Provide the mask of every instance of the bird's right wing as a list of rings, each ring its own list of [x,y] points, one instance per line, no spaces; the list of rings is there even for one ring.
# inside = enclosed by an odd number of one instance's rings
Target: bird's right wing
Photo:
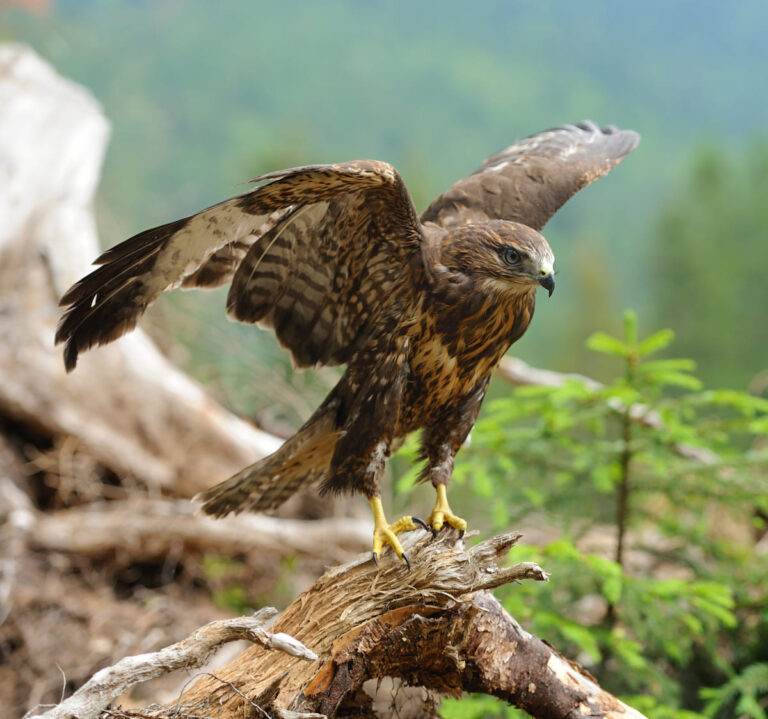
[[[444,227],[493,219],[516,221],[539,230],[571,196],[618,165],[640,142],[639,134],[629,130],[620,130],[614,126],[599,127],[590,121],[574,125],[567,125],[542,132],[515,143],[487,159],[479,169],[471,175],[454,183],[447,191],[435,199],[421,216],[422,222],[434,222]]]
[[[400,304],[408,304],[416,290],[412,271],[422,237],[420,224],[405,186],[395,168],[383,162],[363,160],[332,165],[311,166],[275,172],[255,179],[263,185],[187,218],[143,232],[107,251],[95,261],[100,266],[69,289],[60,302],[66,309],[57,329],[56,342],[65,342],[65,366],[71,371],[81,350],[112,341],[133,328],[146,307],[164,291],[177,287],[211,287],[232,281],[227,302],[228,315],[240,321],[258,323],[271,327],[299,366],[345,363],[375,329],[385,310],[395,314]]]

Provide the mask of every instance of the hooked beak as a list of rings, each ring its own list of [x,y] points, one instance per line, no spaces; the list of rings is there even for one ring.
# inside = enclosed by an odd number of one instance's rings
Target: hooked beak
[[[548,261],[543,261],[539,269],[539,276],[538,283],[548,291],[549,296],[551,296],[555,287],[554,273],[552,263]]]
[[[550,272],[548,275],[542,276],[539,280],[539,284],[548,291],[548,295],[551,296],[554,290],[555,286],[555,282],[554,273]]]

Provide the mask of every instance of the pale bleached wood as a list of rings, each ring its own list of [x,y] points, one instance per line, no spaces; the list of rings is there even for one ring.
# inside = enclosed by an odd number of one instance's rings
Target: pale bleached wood
[[[119,473],[128,474],[186,497],[232,475],[243,467],[279,447],[280,441],[230,414],[163,356],[140,329],[112,345],[86,354],[73,374],[65,374],[61,351],[52,344],[59,315],[58,299],[67,287],[88,271],[90,262],[100,253],[92,205],[110,129],[99,105],[86,90],[60,76],[27,46],[0,44],[0,218],[0,414],[31,424],[54,436],[77,436],[100,463]]]
[[[252,616],[212,622],[202,627],[185,639],[158,651],[124,658],[114,665],[103,669],[98,672],[69,698],[42,714],[33,715],[27,719],[94,719],[116,699],[133,686],[174,671],[192,669],[202,666],[222,644],[239,640],[246,640],[259,645],[267,651],[276,650],[304,660],[316,660],[316,654],[288,635],[268,632],[264,627],[264,623],[278,612],[272,608],[265,608]]]

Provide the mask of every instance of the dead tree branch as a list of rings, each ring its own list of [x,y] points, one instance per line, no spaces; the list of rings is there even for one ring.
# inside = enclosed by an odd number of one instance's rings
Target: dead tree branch
[[[489,592],[480,592],[452,606],[440,609],[424,605],[397,609],[370,621],[359,630],[353,630],[333,644],[332,655],[305,690],[299,705],[304,708],[315,708],[331,717],[342,707],[350,708],[350,700],[357,701],[364,682],[371,677],[396,677],[410,684],[418,684],[446,696],[459,696],[464,692],[477,692],[495,696],[526,711],[534,717],[559,718],[579,715],[629,718],[642,716],[606,692],[579,666],[566,660],[544,642],[524,631]]]
[[[243,639],[255,643],[266,651],[277,649],[291,656],[306,660],[314,660],[318,657],[302,644],[291,637],[281,633],[270,633],[264,629],[264,623],[278,612],[272,608],[265,608],[252,616],[212,622],[199,629],[184,640],[156,652],[124,658],[113,666],[102,669],[70,697],[54,708],[40,715],[35,715],[29,719],[94,719],[112,702],[132,686],[177,670],[201,667],[216,649],[222,644]]]
[[[367,555],[328,572],[286,609],[273,628],[291,635],[318,653],[318,660],[310,664],[285,656],[268,656],[262,647],[252,646],[213,676],[201,676],[174,705],[158,712],[157,717],[206,715],[214,711],[223,719],[243,716],[249,702],[256,701],[264,711],[320,712],[329,716],[376,716],[364,687],[366,681],[389,677],[445,695],[456,696],[467,690],[492,694],[525,709],[535,717],[547,718],[586,715],[639,719],[641,715],[602,690],[584,670],[560,656],[545,643],[525,632],[486,590],[524,579],[547,580],[547,575],[537,564],[525,563],[503,568],[498,563],[521,535],[510,532],[468,548],[452,534],[431,542],[426,534],[418,530],[407,535],[403,543],[412,561],[412,572],[388,553],[377,568]]]

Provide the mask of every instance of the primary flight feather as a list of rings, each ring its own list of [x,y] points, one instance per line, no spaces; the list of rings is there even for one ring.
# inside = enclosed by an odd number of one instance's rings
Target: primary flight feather
[[[371,504],[375,522],[373,549],[375,559],[387,543],[407,562],[396,534],[425,523],[408,515],[389,525],[380,501],[379,480],[390,452],[410,432],[421,429],[421,454],[426,462],[421,478],[434,485],[438,499],[426,523],[435,532],[448,524],[463,533],[467,523],[451,511],[446,494],[455,456],[475,422],[492,371],[511,344],[521,337],[532,319],[537,285],[554,290],[554,255],[539,231],[569,197],[616,166],[640,142],[637,133],[584,123],[547,130],[507,147],[433,201],[420,218],[397,171],[387,163],[369,160],[294,168],[257,177],[255,188],[184,219],[142,232],[110,249],[94,261],[99,267],[70,288],[60,300],[65,309],[55,339],[63,343],[66,370],[74,369],[80,351],[112,341],[133,328],[146,307],[164,291],[177,287],[216,287],[230,282],[226,312],[234,319],[271,328],[299,366],[347,364],[343,377],[305,424],[279,450],[198,496],[204,512],[219,517],[231,512],[273,510],[300,488],[319,482],[323,492],[362,492]]]

